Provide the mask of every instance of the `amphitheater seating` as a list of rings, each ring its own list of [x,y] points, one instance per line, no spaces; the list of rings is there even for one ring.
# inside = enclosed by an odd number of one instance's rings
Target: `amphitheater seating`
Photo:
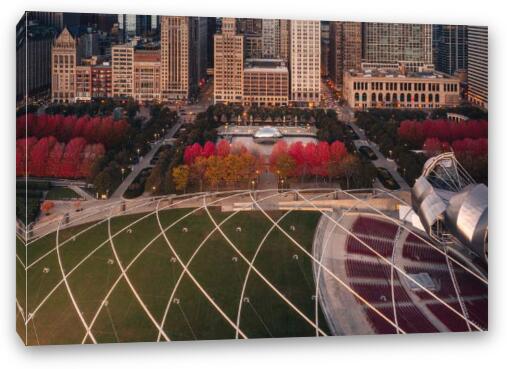
[[[371,325],[374,331],[378,334],[396,334],[396,328],[389,323],[377,314],[376,312],[369,308],[366,308],[366,314]],[[394,321],[394,317],[392,308],[378,308],[379,311],[386,316],[390,320]]]
[[[396,310],[398,325],[401,329],[407,333],[428,333],[439,332],[428,319],[423,315],[419,309],[414,306],[398,306]],[[374,311],[372,309],[366,308],[366,312],[370,323],[377,334],[392,334],[396,333],[396,329],[381,317]],[[377,309],[388,318],[394,321],[393,308],[383,308]]]
[[[378,236],[393,240],[396,235],[398,228],[398,226],[392,223],[375,218],[359,216],[354,223],[352,227],[352,231],[357,234],[362,234],[367,235],[374,234]]]
[[[351,283],[351,287],[361,296],[369,302],[374,303],[392,302],[392,291],[389,283],[386,280],[385,283],[380,284],[358,283]],[[394,285],[394,295],[396,303],[405,302],[409,302],[411,301],[408,295],[403,287],[399,285]]]
[[[403,257],[411,260],[425,262],[442,264],[446,264],[445,256],[437,251],[427,244],[411,243],[406,239],[403,249]]]
[[[487,296],[488,292],[488,287],[484,283],[474,276],[469,273],[465,271],[458,271],[456,268],[456,277],[462,296]]]
[[[396,310],[398,319],[398,326],[408,333],[429,333],[438,332],[437,328],[433,326],[433,325],[419,309],[414,305],[408,305],[406,306],[397,306]]]
[[[384,257],[388,257],[392,255],[393,247],[393,240],[386,240],[374,239],[363,236],[357,236],[364,242]],[[347,242],[347,252],[350,253],[366,255],[374,256],[378,256],[366,246],[356,239],[349,236]]]
[[[350,281],[351,287],[361,296],[374,306],[389,319],[394,320],[394,313],[392,305],[392,291],[390,285],[391,267],[383,262],[372,259],[362,260],[346,259],[346,273],[349,278],[368,278],[375,281],[368,282]],[[437,251],[414,235],[410,233],[404,243],[402,252],[403,258],[423,263],[421,267],[405,266],[406,273],[428,273],[436,283],[438,289],[435,293],[439,296],[445,298],[456,296],[451,278],[445,267],[446,261],[444,255]],[[361,216],[356,219],[351,229],[354,234],[387,259],[392,256],[395,238],[398,230],[398,226],[382,220],[365,216]],[[398,273],[394,273],[394,299],[396,303],[396,313],[400,328],[409,333],[429,333],[438,331],[422,311],[416,306],[401,283]],[[433,297],[423,290],[416,294],[426,301],[430,311],[452,331],[465,331],[467,328],[461,319],[441,304],[434,301]],[[365,306],[366,317],[377,334],[396,334],[396,329],[371,309]],[[346,242],[346,250],[347,254],[375,256],[373,252],[355,238],[348,236]],[[480,294],[481,290],[463,273],[459,273],[461,282],[469,284],[465,291]],[[469,308],[478,319],[483,316],[483,311],[488,310],[481,303],[475,302]],[[436,264],[435,268],[429,264]]]
[[[428,302],[427,306],[430,310],[450,331],[455,332],[463,332],[468,330],[465,320],[460,317],[449,309],[446,306],[439,302],[429,303]],[[450,304],[453,308],[459,312],[461,312],[461,308],[458,302]]]
[[[347,259],[346,266],[347,276],[350,277],[371,278],[376,279],[386,279],[390,274],[390,266],[382,261],[383,262],[369,262]]]
[[[467,301],[465,303],[466,308],[470,317],[472,321],[478,324],[485,329],[489,328],[488,327],[488,302],[487,298],[483,298],[483,299]]]

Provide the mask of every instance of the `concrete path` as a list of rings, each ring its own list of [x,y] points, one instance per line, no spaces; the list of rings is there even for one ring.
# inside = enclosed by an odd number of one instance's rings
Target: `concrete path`
[[[84,190],[80,187],[75,185],[72,185],[68,187],[75,192],[81,197],[85,200],[91,201],[89,200],[95,200],[95,198],[89,193]]]
[[[397,170],[397,165],[395,161],[386,158],[379,150],[378,145],[368,139],[364,131],[354,123],[350,123],[350,125],[358,136],[359,136],[359,140],[355,140],[354,143],[357,148],[361,146],[367,146],[373,150],[376,155],[378,159],[371,162],[378,168],[383,168],[387,169],[396,181],[402,190],[409,190],[410,188],[406,182],[402,177]]]
[[[181,128],[182,122],[178,121],[167,133],[164,138],[159,140],[153,145],[151,150],[145,155],[143,157],[138,164],[136,164],[131,172],[119,186],[112,195],[109,199],[120,199],[129,186],[143,169],[151,166],[150,162],[156,153],[163,144],[165,140],[173,138],[176,132]]]

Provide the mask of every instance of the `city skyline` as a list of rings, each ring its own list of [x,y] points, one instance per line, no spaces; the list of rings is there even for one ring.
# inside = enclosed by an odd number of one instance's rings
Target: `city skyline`
[[[298,33],[299,21],[283,19],[235,18],[235,34],[242,40],[241,67],[232,67],[238,69],[235,91],[222,90],[220,94],[214,94],[214,101],[248,104],[252,99],[243,97],[243,69],[250,59],[282,59],[288,70],[288,105],[317,105],[321,87],[318,81],[325,77],[334,85],[339,97],[348,99],[343,82],[345,73],[350,70],[382,69],[402,72],[398,65],[405,65],[404,71],[421,72],[427,70],[458,78],[461,85],[460,97],[487,108],[487,61],[468,64],[468,50],[486,50],[487,46],[475,45],[475,27],[470,27],[471,40],[468,44],[468,26],[328,21],[313,21],[318,28],[314,37],[316,45],[308,43]],[[139,101],[155,100],[160,101],[188,101],[196,97],[198,89],[205,79],[213,78],[216,62],[218,71],[224,70],[232,73],[231,65],[218,58],[214,58],[214,36],[222,34],[222,18],[87,14],[63,13],[34,13],[32,22],[39,22],[39,28],[47,24],[56,31],[44,33],[54,49],[56,38],[65,27],[76,44],[76,67],[67,70],[67,79],[78,88],[87,87],[88,91],[68,91],[76,95],[73,99],[81,100],[99,97],[99,93],[92,94],[91,90],[103,92],[104,97],[132,97]],[[94,85],[90,78],[88,84],[76,83],[82,65],[89,65],[92,71],[85,74],[91,76],[94,69],[98,68],[115,70],[115,62],[112,58],[112,50],[122,44],[132,47],[134,51],[149,50],[154,53],[152,69],[138,68],[137,78],[152,80],[148,87],[144,86],[144,93],[135,93],[134,58],[128,91],[119,96],[117,85],[113,82],[111,92]],[[172,45],[181,52],[171,54],[168,32],[164,30],[169,19],[189,19],[187,32],[176,41],[172,39]],[[180,82],[173,94],[168,88],[168,78],[179,78]],[[43,78],[34,75],[32,80],[42,80],[32,91],[40,90],[49,85]],[[310,50],[311,59],[302,60],[306,50]],[[44,66],[39,66],[38,76],[44,74]],[[170,63],[180,66],[171,73]],[[222,77],[219,71],[216,83],[219,87]],[[310,36],[310,29],[306,29],[305,36]],[[299,63],[305,66],[305,70],[300,70]],[[268,69],[265,74],[269,75],[274,71]],[[53,74],[57,70],[53,64]],[[294,33],[292,38],[292,21]],[[184,49],[186,54],[182,60]]]

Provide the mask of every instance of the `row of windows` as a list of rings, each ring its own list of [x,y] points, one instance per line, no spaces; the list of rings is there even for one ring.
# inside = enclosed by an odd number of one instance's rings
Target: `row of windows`
[[[440,94],[428,94],[426,97],[426,94],[411,94],[409,93],[405,94],[401,93],[398,100],[398,94],[394,93],[391,95],[390,93],[386,93],[385,96],[381,93],[372,93],[370,102],[396,102],[394,101],[403,102],[412,102],[416,103],[421,102],[440,102]],[[366,93],[358,94],[360,93],[355,93],[354,98],[355,101],[361,101],[365,102],[368,101],[368,94]]]
[[[404,91],[429,91],[436,92],[440,91],[440,84],[436,83],[421,83],[399,82],[401,83],[393,82],[353,82],[353,90],[367,90],[369,85],[372,90],[386,90],[395,91],[399,90]],[[458,92],[458,84],[447,83],[442,85],[445,92]]]

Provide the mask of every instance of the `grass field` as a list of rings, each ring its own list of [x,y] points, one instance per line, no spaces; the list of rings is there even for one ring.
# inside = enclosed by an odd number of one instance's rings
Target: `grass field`
[[[79,199],[80,197],[76,192],[69,188],[65,187],[52,187],[48,192],[46,196],[47,201],[48,200],[60,200]]]
[[[315,290],[310,260],[282,230],[294,240],[311,252],[313,236],[319,217],[319,213],[268,211],[267,215],[259,211],[231,213],[210,207],[205,210],[185,209],[164,210],[157,213],[129,215],[108,219],[95,224],[85,224],[50,234],[25,247],[21,242],[17,242],[17,331],[29,345],[44,344],[148,341],[274,337],[316,336],[314,291]],[[328,330],[319,308],[319,328],[328,335]],[[271,219],[279,224],[281,230],[275,227]],[[28,287],[25,299],[25,277]],[[23,314],[28,321],[25,328]]]

